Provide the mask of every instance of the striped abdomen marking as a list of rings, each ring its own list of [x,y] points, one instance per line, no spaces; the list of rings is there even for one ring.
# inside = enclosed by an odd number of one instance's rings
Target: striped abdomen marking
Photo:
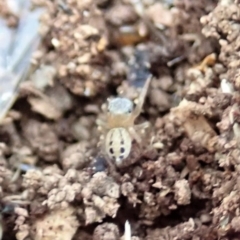
[[[131,136],[130,135],[128,131],[124,128],[113,128],[107,133],[105,143],[106,150],[108,155],[111,159],[115,160],[117,164],[121,164],[121,161],[128,157],[131,150],[132,142]]]

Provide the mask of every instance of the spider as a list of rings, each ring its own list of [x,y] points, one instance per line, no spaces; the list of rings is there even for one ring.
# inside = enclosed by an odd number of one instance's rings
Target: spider
[[[152,76],[150,76],[146,81],[142,90],[139,96],[138,102],[135,108],[133,102],[127,98],[121,97],[117,97],[112,99],[108,99],[108,105],[107,110],[108,110],[105,122],[98,120],[97,122],[100,127],[101,125],[104,135],[103,144],[102,146],[104,151],[111,160],[114,160],[117,165],[120,165],[124,159],[128,157],[130,153],[132,145],[132,141],[135,140],[140,145],[142,144],[142,140],[138,132],[142,131],[150,126],[150,122],[144,122],[140,124],[136,125],[134,123],[137,117],[140,115],[144,102]]]

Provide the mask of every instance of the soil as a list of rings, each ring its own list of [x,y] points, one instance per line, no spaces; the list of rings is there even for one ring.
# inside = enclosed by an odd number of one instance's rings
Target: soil
[[[41,45],[33,57],[35,68],[21,85],[19,96],[0,128],[0,159],[1,231],[5,240],[83,240],[116,240],[120,239],[131,240],[229,240],[240,239],[240,190],[238,186],[240,169],[240,93],[240,68],[239,53],[240,5],[238,0],[227,0],[144,0],[140,1],[122,0],[32,0],[33,7],[46,7],[42,17],[40,31],[43,37]],[[134,141],[130,155],[118,165],[108,159],[103,150],[98,120],[104,119],[107,99],[119,95],[124,96],[136,102],[146,79],[152,74],[152,79],[141,115],[137,120],[138,124],[149,120],[151,127],[145,132],[140,132],[143,146]],[[7,7],[5,0],[0,5],[0,15],[9,20],[9,27],[16,27],[18,19]]]

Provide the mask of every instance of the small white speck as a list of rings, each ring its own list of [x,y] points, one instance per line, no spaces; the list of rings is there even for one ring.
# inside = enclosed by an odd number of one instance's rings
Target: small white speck
[[[124,240],[131,240],[131,227],[129,222],[128,219],[125,223],[125,227]]]
[[[91,90],[89,88],[85,88],[84,95],[86,96],[90,96],[91,94]]]
[[[223,93],[228,93],[232,94],[234,92],[233,85],[225,79],[222,79],[221,84],[221,89]]]
[[[3,101],[4,102],[9,100],[12,96],[13,94],[11,90],[10,92],[6,92],[2,94],[1,99],[0,97],[1,101]]]
[[[85,17],[89,17],[90,13],[89,15],[89,11],[83,11],[84,18]]]
[[[56,48],[58,48],[60,45],[60,41],[58,39],[54,38],[51,40],[52,45]]]

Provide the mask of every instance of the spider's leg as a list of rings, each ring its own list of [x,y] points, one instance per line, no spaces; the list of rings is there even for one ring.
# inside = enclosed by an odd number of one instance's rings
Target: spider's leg
[[[135,125],[135,129],[138,131],[144,130],[145,129],[149,127],[150,127],[151,123],[150,125],[150,122],[146,122],[148,121],[141,123],[142,124]]]
[[[137,132],[136,131],[134,127],[130,127],[128,128],[129,134],[130,134],[132,138],[136,140],[138,144],[141,144],[142,142],[141,138]]]
[[[103,127],[105,127],[106,124],[105,121],[104,121],[101,119],[97,119],[96,122],[97,125]]]
[[[133,114],[133,118],[136,118],[141,112],[144,102],[144,101],[146,97],[150,82],[151,82],[152,76],[151,74],[146,81],[142,90],[139,97],[137,105],[133,111],[132,116]]]
[[[97,119],[96,122],[96,123],[98,127],[97,127],[100,132],[104,135],[107,133],[108,129],[108,124],[106,123],[107,122],[101,119]]]

